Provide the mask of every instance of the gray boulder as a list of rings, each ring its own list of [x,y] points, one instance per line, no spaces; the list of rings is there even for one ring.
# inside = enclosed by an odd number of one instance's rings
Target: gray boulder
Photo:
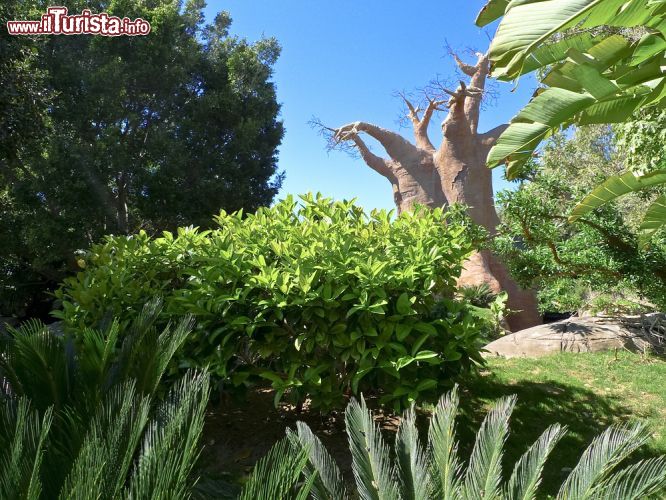
[[[581,317],[574,317],[553,323],[537,326],[504,336],[488,344],[485,348],[485,356],[500,356],[508,358],[517,357],[538,357],[561,352],[594,352],[626,348],[635,351],[641,351],[651,345],[646,339],[646,322],[650,322],[654,315],[649,315],[639,318]]]

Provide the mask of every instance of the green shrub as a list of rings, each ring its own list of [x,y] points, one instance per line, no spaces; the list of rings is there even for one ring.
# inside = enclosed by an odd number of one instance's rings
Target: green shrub
[[[479,356],[479,332],[484,321],[465,304],[452,299],[456,278],[478,235],[459,210],[421,210],[392,219],[391,212],[374,211],[368,216],[354,202],[336,202],[307,194],[300,204],[290,197],[271,208],[262,208],[254,214],[222,213],[217,217],[219,229],[204,232],[189,227],[154,239],[143,233],[129,237],[112,237],[92,248],[83,264],[86,269],[67,281],[57,293],[63,308],[56,313],[75,329],[100,322],[108,312],[130,321],[146,298],[159,294],[165,300],[165,319],[183,314],[194,314],[198,324],[180,358],[180,367],[206,366],[223,381],[238,386],[262,379],[272,383],[278,401],[285,393],[299,402],[309,395],[313,405],[328,407],[338,404],[346,392],[382,388],[384,401],[399,406],[414,400],[425,391],[432,391]],[[443,303],[444,311],[432,314],[436,301]]]
[[[494,293],[487,283],[483,283],[479,285],[468,285],[460,287],[458,291],[459,296],[473,305],[482,308],[488,308],[494,301],[498,294]]]

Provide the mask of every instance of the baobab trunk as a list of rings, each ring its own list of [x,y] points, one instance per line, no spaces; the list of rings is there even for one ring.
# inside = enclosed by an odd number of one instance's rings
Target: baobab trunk
[[[487,153],[506,126],[501,126],[481,135],[477,130],[481,104],[489,68],[488,57],[479,53],[476,65],[467,65],[454,55],[459,67],[469,78],[469,84],[461,82],[456,91],[441,89],[451,97],[447,101],[429,98],[423,114],[405,98],[409,117],[414,127],[415,145],[398,134],[365,122],[355,122],[335,130],[335,141],[353,141],[367,164],[388,179],[393,186],[396,205],[399,211],[408,210],[416,203],[431,207],[436,207],[457,202],[468,206],[470,216],[474,222],[486,228],[491,235],[495,234],[499,219],[495,210],[491,172],[485,164]],[[510,328],[515,331],[541,323],[534,291],[521,289],[510,276],[506,268],[497,257],[486,250],[475,254],[468,260],[459,280],[459,286],[486,284],[496,293],[505,290],[508,295],[507,307],[511,310],[520,312],[507,318]],[[442,125],[442,141],[436,149],[428,138],[427,129],[434,112],[442,109],[445,104],[448,113]],[[371,153],[359,136],[362,132],[378,140],[390,158],[382,158]]]
[[[502,125],[484,134],[477,133],[482,98],[489,69],[489,61],[486,55],[479,54],[476,66],[468,65],[456,58],[459,67],[470,79],[469,86],[462,82],[456,91],[450,93],[449,112],[442,125],[442,141],[433,158],[442,183],[442,189],[451,203],[458,202],[469,206],[469,216],[478,224],[486,228],[491,235],[495,235],[499,220],[494,203],[491,172],[486,165],[487,153],[507,125]],[[536,298],[533,291],[521,289],[510,276],[509,272],[499,259],[487,250],[471,256],[460,279],[460,285],[486,283],[496,292],[503,290],[507,292],[509,309],[522,311],[508,319],[513,331],[533,326],[542,322],[537,310]]]

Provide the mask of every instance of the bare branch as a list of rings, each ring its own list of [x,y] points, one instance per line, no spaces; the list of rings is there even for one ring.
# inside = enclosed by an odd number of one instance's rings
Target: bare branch
[[[435,112],[443,110],[442,106],[446,104],[447,101],[444,99],[436,99],[426,96],[428,103],[422,118],[420,124],[426,128],[427,128],[432,117]]]
[[[374,154],[369,149],[363,140],[355,133],[351,138],[351,139],[359,150],[361,156],[368,166],[388,179],[393,184],[397,184],[397,179],[389,161]]]
[[[354,157],[361,157],[367,165],[385,177],[393,184],[397,181],[389,160],[383,158],[374,154],[362,139],[358,135],[359,131],[354,123],[337,129],[326,126],[318,118],[314,117],[308,123],[315,129],[327,140],[327,151],[336,150],[342,151]]]
[[[473,77],[477,71],[477,67],[467,64],[460,59],[458,55],[454,52],[450,50],[450,54],[454,59],[456,63],[462,72],[469,77]]]
[[[420,90],[420,100],[415,104],[414,98],[404,92],[397,92],[396,95],[402,99],[406,107],[404,114],[413,127],[414,135],[417,147],[425,150],[432,151],[435,149],[428,136],[428,127],[435,112],[444,110],[444,106],[448,99],[441,99],[441,92],[432,93],[428,87]],[[400,122],[400,126],[405,126],[405,122]]]
[[[343,152],[354,158],[359,158],[359,153],[358,149],[353,142],[347,141],[340,141],[336,139],[336,129],[331,128],[323,124],[319,118],[313,116],[308,123],[311,127],[316,130],[319,135],[324,138],[326,145],[325,147],[327,152],[335,150]]]
[[[404,92],[397,92],[397,94],[404,102],[406,106],[408,111],[407,116],[414,125],[419,124],[420,120],[419,114],[421,110],[419,105],[415,107],[407,96]]]

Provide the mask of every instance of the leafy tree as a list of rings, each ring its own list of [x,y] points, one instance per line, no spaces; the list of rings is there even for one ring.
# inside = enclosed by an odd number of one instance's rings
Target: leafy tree
[[[628,169],[639,174],[642,174],[666,168],[666,121],[666,111],[653,107],[636,113],[631,121],[614,125],[613,127],[616,134],[616,141],[619,149],[623,151]]]
[[[28,67],[27,73],[38,77],[27,85],[20,73],[12,77],[20,96],[2,103],[6,117],[22,116],[24,101],[40,96],[33,104],[35,118],[26,118],[44,126],[38,133],[26,133],[22,122],[0,141],[2,240],[13,242],[1,250],[0,259],[3,275],[2,297],[27,297],[16,305],[2,304],[3,313],[19,312],[31,296],[56,284],[68,270],[76,268],[75,250],[88,247],[106,233],[125,234],[141,229],[156,231],[192,224],[206,227],[219,208],[252,210],[270,203],[281,183],[282,175],[276,173],[276,149],[283,135],[271,72],[280,50],[275,39],[265,39],[253,44],[229,34],[230,16],[220,13],[210,25],[203,24],[203,0],[142,2],[120,1],[75,2],[68,3],[71,13],[86,8],[132,18],[141,17],[152,24],[149,36],[123,37],[66,36],[34,37],[10,37],[11,45],[2,54],[2,67]],[[3,14],[11,18],[27,18],[46,6],[36,0],[27,7],[3,10]],[[34,288],[20,294],[26,283],[36,283]]]
[[[652,200],[644,216],[639,228],[641,232],[640,237],[643,246],[647,246],[652,239],[653,245],[658,245],[662,229],[666,223],[666,154],[664,150],[664,141],[666,126],[666,110],[652,108],[639,114],[636,119],[619,126],[619,146],[624,149],[628,170],[609,177],[580,202],[571,213],[570,220],[573,221],[597,209],[630,193],[658,190],[662,195]]]
[[[623,149],[616,146],[614,132],[607,126],[589,126],[575,129],[572,133],[554,135],[545,146],[540,159],[531,161],[530,170],[519,189],[500,193],[498,199],[502,222],[495,243],[498,252],[505,256],[512,272],[525,284],[539,287],[540,309],[550,311],[569,311],[587,307],[591,295],[603,293],[622,298],[646,300],[657,306],[666,306],[666,245],[656,239],[651,247],[642,249],[639,243],[639,228],[645,205],[660,195],[658,190],[632,194],[606,206],[602,210],[582,216],[570,225],[568,216],[574,206],[600,181],[626,169],[626,158]]]
[[[30,260],[30,253],[21,239],[16,237],[17,230],[28,216],[28,206],[16,203],[16,192],[21,193],[20,186],[24,179],[30,178],[33,174],[25,162],[25,158],[37,156],[44,147],[44,137],[49,129],[49,121],[46,110],[53,96],[47,89],[45,71],[38,67],[45,39],[36,39],[27,44],[21,37],[7,35],[4,21],[8,19],[24,19],[35,13],[25,3],[18,0],[8,0],[0,5],[0,82],[0,235],[3,239],[0,254],[0,315],[20,310],[24,297],[33,293],[32,282],[53,277],[37,278],[32,266],[39,268],[39,263]]]

